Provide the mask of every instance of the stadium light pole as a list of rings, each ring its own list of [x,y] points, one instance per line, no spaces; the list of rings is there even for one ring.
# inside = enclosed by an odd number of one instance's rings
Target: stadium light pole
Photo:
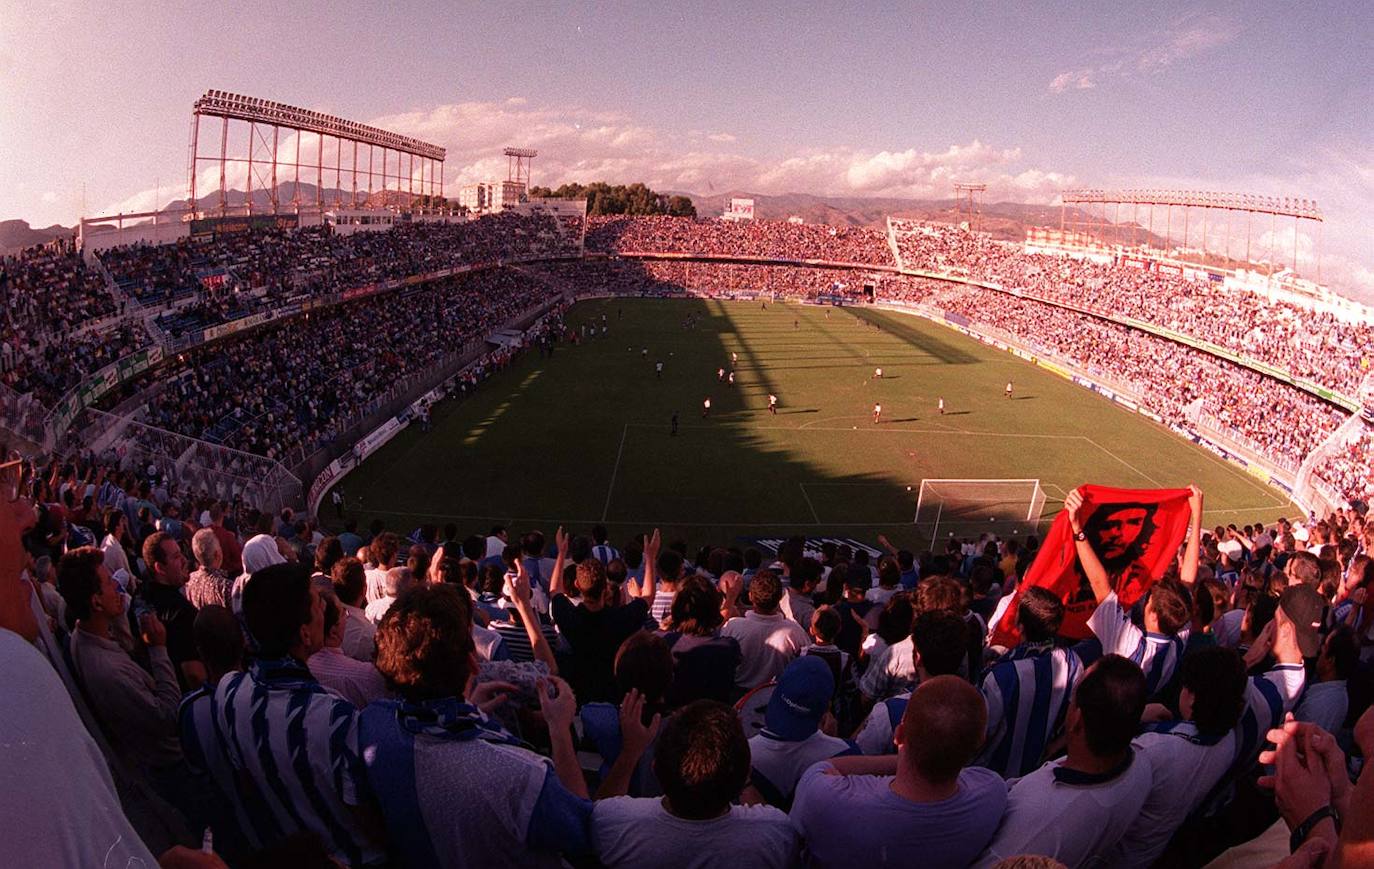
[[[246,185],[246,208],[249,215],[253,214],[252,201],[252,184],[253,162],[253,153],[255,144],[254,127],[254,123],[250,122],[249,128],[247,162]]]

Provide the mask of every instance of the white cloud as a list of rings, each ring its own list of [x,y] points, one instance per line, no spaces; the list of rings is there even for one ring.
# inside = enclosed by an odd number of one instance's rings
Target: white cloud
[[[49,190],[44,192],[41,197],[41,201],[46,204],[51,204],[57,202],[57,194],[53,191]]]
[[[1165,32],[1154,34],[1150,43],[1115,47],[1101,53],[1113,59],[1101,64],[1067,70],[1056,75],[1048,85],[1048,91],[1058,94],[1071,90],[1093,89],[1110,79],[1153,74],[1232,42],[1239,34],[1239,27],[1232,21],[1213,15],[1191,15],[1175,21]]]
[[[461,184],[505,178],[508,162],[500,153],[504,146],[534,147],[541,151],[533,166],[534,184],[642,181],[655,189],[703,194],[734,189],[762,194],[805,193],[832,196],[950,198],[956,180],[987,183],[986,201],[1048,202],[1081,180],[1055,166],[1033,164],[1015,144],[972,141],[934,150],[857,148],[797,149],[768,157],[746,152],[736,143],[713,138],[724,134],[698,130],[681,136],[648,126],[623,113],[572,106],[553,106],[503,101],[451,103],[404,114],[371,119],[367,122],[448,147],[444,187],[451,197]],[[1214,178],[1182,177],[1088,178],[1104,186],[1209,189],[1318,199],[1328,215],[1321,240],[1323,277],[1339,288],[1368,286],[1374,299],[1374,274],[1360,262],[1367,261],[1369,217],[1374,214],[1374,150],[1319,150],[1304,161],[1276,166],[1273,174]],[[154,189],[133,194],[102,213],[147,211],[154,207]],[[201,195],[219,188],[218,166],[204,166],[198,180]],[[244,169],[229,165],[228,186],[243,189]],[[162,203],[185,195],[182,190],[163,186]],[[311,140],[307,137],[302,162],[310,162]],[[302,182],[315,182],[313,171],[302,175]],[[334,182],[326,166],[325,186]],[[1285,237],[1280,225],[1275,247]],[[1286,249],[1291,254],[1291,221]]]
[[[1094,76],[1098,71],[1090,68],[1061,73],[1050,82],[1049,89],[1055,93],[1061,93],[1066,90],[1073,89],[1085,90],[1095,88],[1096,84]]]
[[[978,141],[951,145],[943,151],[877,151],[847,147],[819,150],[801,150],[769,160],[736,151],[737,137],[729,132],[693,130],[680,137],[643,124],[624,113],[575,107],[503,102],[469,102],[441,105],[428,110],[370,119],[369,123],[447,146],[446,191],[467,183],[505,178],[507,163],[499,153],[504,146],[534,147],[541,152],[532,165],[535,184],[605,180],[614,183],[642,181],[657,189],[701,192],[741,188],[760,193],[808,192],[823,195],[947,197],[957,179],[988,182],[991,196],[1017,200],[1050,199],[1070,178],[1045,168],[1025,166],[1019,148],[1000,148]]]

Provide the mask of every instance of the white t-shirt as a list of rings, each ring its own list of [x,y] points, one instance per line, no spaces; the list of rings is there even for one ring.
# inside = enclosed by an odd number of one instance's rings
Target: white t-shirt
[[[382,568],[365,569],[365,585],[366,601],[370,604],[381,598],[386,596],[386,578],[387,570]]]
[[[0,628],[0,680],[8,696],[19,699],[0,708],[0,780],[0,810],[11,833],[5,837],[5,864],[15,866],[111,866],[155,869],[157,862],[125,817],[104,756],[83,725],[61,680],[41,654],[14,632]]]
[[[899,586],[895,586],[891,588],[885,588],[881,586],[876,586],[865,591],[865,600],[884,607],[892,597],[903,589]]]
[[[1152,865],[1164,851],[1176,830],[1202,803],[1207,795],[1231,766],[1237,749],[1234,730],[1215,740],[1204,739],[1190,721],[1171,723],[1168,728],[1143,733],[1133,741],[1137,754],[1150,760],[1152,779],[1146,800],[1113,853],[1109,865],[1120,867],[1147,867]]]
[[[784,808],[791,802],[798,781],[803,773],[815,763],[842,755],[858,753],[850,743],[842,739],[826,735],[818,730],[801,741],[784,741],[762,732],[749,739],[752,770],[752,782],[770,802],[779,801],[779,805]]]
[[[755,867],[782,869],[798,864],[799,838],[785,813],[770,806],[732,806],[727,814],[708,820],[687,820],[668,814],[659,798],[618,797],[596,801],[592,816],[592,840],[598,856],[607,867],[644,867],[648,869],[733,869]]]
[[[1218,551],[1227,555],[1232,561],[1236,561],[1240,559],[1244,551],[1244,547],[1239,541],[1232,539],[1227,539],[1218,544]]]
[[[758,686],[780,675],[790,661],[797,657],[801,650],[809,644],[809,635],[797,623],[780,612],[765,616],[750,610],[744,617],[731,618],[721,629],[721,635],[738,639],[743,657],[736,673],[736,686],[747,689]]]
[[[913,638],[909,636],[874,655],[860,682],[860,689],[865,696],[878,700],[913,690],[916,680],[915,650]]]
[[[1008,857],[1027,854],[1051,856],[1070,867],[1090,865],[1112,865],[1106,859],[1135,819],[1150,791],[1152,772],[1149,759],[1135,752],[1128,767],[1110,778],[1090,776],[1063,768],[1063,760],[1049,762],[1026,776],[1009,783],[1007,808],[997,832],[976,865],[990,866]]]
[[[375,626],[379,623],[396,600],[395,596],[384,595],[369,602],[365,610],[366,618]]]
[[[874,756],[896,754],[896,749],[893,739],[895,728],[905,711],[905,707],[911,695],[909,691],[876,703],[859,729],[853,736],[853,741],[864,755]]]

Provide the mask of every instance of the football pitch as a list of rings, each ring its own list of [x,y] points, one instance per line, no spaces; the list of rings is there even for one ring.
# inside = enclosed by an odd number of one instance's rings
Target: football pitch
[[[1206,524],[1249,523],[1299,512],[1281,493],[1150,421],[1035,366],[921,318],[876,310],[698,300],[614,299],[579,303],[567,313],[569,326],[594,325],[597,336],[574,347],[563,342],[549,359],[530,351],[464,401],[447,400],[436,406],[429,433],[412,425],[341,481],[349,513],[364,525],[376,517],[403,535],[421,524],[456,522],[464,535],[500,522],[517,531],[565,526],[579,534],[603,522],[616,545],[654,527],[693,546],[792,533],[873,540],[882,532],[900,546],[928,545],[914,523],[917,495],[923,478],[1039,478],[1046,494],[1042,525],[1054,517],[1067,490],[1084,483],[1143,488],[1201,486],[1206,494]],[[731,354],[738,353],[734,386],[717,381],[718,368],[732,369]],[[780,399],[776,415],[767,412],[770,392]],[[874,402],[882,403],[881,423],[872,423]],[[679,416],[678,433],[669,433],[673,413]],[[1014,398],[1003,395],[1007,381],[1014,382]]]

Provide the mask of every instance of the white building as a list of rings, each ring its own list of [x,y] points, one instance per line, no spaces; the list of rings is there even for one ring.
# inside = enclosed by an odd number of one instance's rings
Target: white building
[[[518,182],[507,180],[492,182],[481,182],[463,186],[459,193],[459,204],[475,214],[479,214],[510,210],[528,198],[525,184]]]

